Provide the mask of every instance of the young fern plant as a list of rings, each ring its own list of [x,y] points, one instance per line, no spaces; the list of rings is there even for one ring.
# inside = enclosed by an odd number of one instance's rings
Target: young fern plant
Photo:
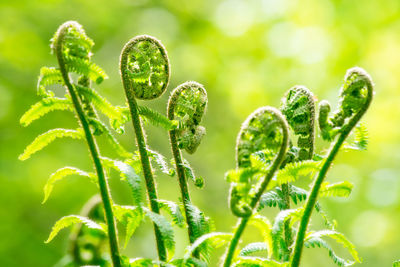
[[[107,77],[103,70],[91,61],[91,49],[94,43],[85,33],[81,25],[72,20],[61,25],[52,39],[52,49],[58,60],[58,68],[42,68],[38,86],[38,93],[43,99],[34,105],[21,119],[21,123],[25,126],[49,112],[55,110],[73,110],[76,114],[81,127],[76,130],[56,129],[51,130],[37,137],[25,150],[19,158],[25,160],[57,138],[68,137],[76,139],[86,139],[96,171],[96,175],[86,173],[75,168],[67,167],[58,171],[58,175],[54,178],[53,182],[69,174],[80,174],[95,180],[99,187],[105,214],[107,229],[103,229],[100,225],[84,217],[72,215],[64,217],[55,224],[47,242],[51,241],[60,229],[81,221],[91,228],[106,232],[108,236],[112,261],[114,266],[121,266],[116,227],[113,213],[111,196],[101,159],[94,135],[100,134],[104,129],[103,125],[97,119],[92,105],[94,98],[84,94],[81,91],[96,92],[92,89],[84,86],[90,86],[88,80],[95,81],[98,85]],[[66,87],[68,94],[65,98],[58,98],[46,87],[53,84],[58,84]],[[72,79],[70,73],[74,73],[79,76],[77,84]],[[115,139],[111,138],[115,145],[119,145]]]
[[[194,244],[195,240],[205,233],[197,226],[201,224],[202,217],[193,216],[194,207],[192,206],[187,182],[187,177],[195,177],[192,170],[187,161],[182,158],[181,150],[184,149],[190,154],[194,153],[199,145],[205,133],[205,128],[199,125],[206,109],[207,103],[207,92],[201,84],[194,82],[186,82],[174,89],[168,101],[167,115],[169,120],[175,120],[179,122],[179,127],[169,131],[170,142],[176,168],[186,220],[188,227],[188,232],[190,244]],[[196,186],[201,188],[204,183],[203,179],[196,177],[194,182]],[[199,250],[194,251],[194,257],[199,257]]]
[[[268,107],[264,107],[257,110],[249,116],[243,124],[237,138],[236,155],[237,169],[229,172],[226,177],[231,186],[229,204],[231,210],[239,219],[233,236],[228,247],[223,264],[224,267],[229,267],[234,260],[235,256],[236,247],[247,224],[250,220],[257,205],[263,193],[284,159],[289,144],[288,140],[288,126],[285,119],[279,111],[274,108]]]
[[[312,211],[316,205],[317,199],[327,173],[333,161],[346,139],[368,109],[373,97],[373,83],[369,75],[362,68],[351,68],[347,73],[344,80],[344,84],[341,89],[339,105],[338,110],[329,118],[330,106],[327,101],[322,101],[319,106],[319,124],[322,136],[326,140],[331,140],[332,144],[327,156],[324,160],[320,170],[314,181],[311,191],[308,195],[297,234],[291,264],[292,267],[299,267],[301,256],[304,243],[307,238],[306,234]]]
[[[139,115],[139,108],[136,99],[148,100],[160,97],[165,91],[168,85],[170,76],[170,68],[169,61],[166,50],[159,40],[147,35],[143,35],[132,38],[124,47],[121,53],[120,60],[120,72],[126,96],[135,133],[147,190],[148,197],[150,202],[151,211],[156,214],[160,214],[160,209],[157,195],[156,186],[154,179],[144,132]],[[166,245],[158,225],[154,224],[158,255],[161,261],[167,261],[167,254]]]

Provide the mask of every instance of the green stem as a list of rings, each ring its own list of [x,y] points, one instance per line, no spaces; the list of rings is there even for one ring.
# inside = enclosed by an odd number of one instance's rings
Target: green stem
[[[187,180],[185,174],[181,152],[178,147],[176,136],[176,130],[170,130],[169,133],[170,140],[172,151],[174,157],[177,173],[184,209],[186,216],[186,220],[188,227],[188,233],[190,244],[194,243],[197,237],[195,235],[193,227],[195,223],[192,216],[189,214],[188,206],[191,202],[189,193],[188,188]],[[197,259],[199,256],[198,250],[195,250],[193,254]]]
[[[334,143],[329,152],[328,156],[325,161],[318,175],[313,184],[311,192],[308,197],[305,206],[304,212],[300,222],[298,233],[297,233],[293,256],[291,263],[291,267],[297,267],[299,266],[306,233],[307,229],[311,216],[313,210],[316,204],[320,188],[333,161],[341,147],[344,142],[352,130],[357,124],[368,108],[372,100],[373,92],[372,84],[368,83],[367,85],[368,93],[364,106],[349,120],[348,124],[343,127],[339,136],[336,143]]]
[[[288,145],[288,127],[286,122],[284,118],[273,110],[269,110],[275,113],[274,115],[279,119],[280,125],[279,125],[282,129],[282,143],[279,151],[269,171],[264,178],[261,183],[257,192],[252,200],[249,207],[253,210],[257,205],[263,193],[284,159]],[[233,259],[234,253],[237,245],[250,217],[240,218],[236,230],[227,250],[223,267],[229,267]]]
[[[291,251],[290,252],[290,247],[293,241],[292,232],[290,225],[290,219],[289,219],[285,221],[284,228],[284,239],[286,248],[283,252],[283,261],[285,261],[289,260]],[[286,210],[290,209],[290,194],[289,189],[290,191],[289,184],[287,183],[281,185],[282,192],[284,199],[283,198],[284,204],[284,206],[282,210]]]
[[[109,188],[101,162],[97,145],[95,140],[92,134],[87,120],[78,96],[73,85],[72,84],[66,68],[63,56],[63,39],[65,32],[68,28],[68,25],[60,30],[56,46],[56,54],[62,76],[71,98],[79,120],[84,131],[87,142],[95,167],[98,178],[98,180],[101,196],[104,207],[105,215],[108,228],[108,232],[111,256],[114,267],[119,267],[121,266],[117,235],[114,217],[112,209],[112,203]]]

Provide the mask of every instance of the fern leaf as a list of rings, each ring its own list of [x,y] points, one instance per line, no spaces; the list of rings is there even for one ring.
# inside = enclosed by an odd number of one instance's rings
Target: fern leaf
[[[48,199],[54,187],[54,184],[67,176],[72,175],[78,175],[83,176],[89,178],[90,181],[96,184],[97,184],[97,176],[93,173],[89,173],[73,167],[66,167],[59,169],[54,173],[52,174],[46,183],[44,187],[44,198],[42,202],[43,205]]]
[[[210,233],[203,235],[197,239],[196,240],[193,244],[187,247],[186,250],[184,257],[185,260],[189,259],[195,250],[199,248],[206,243],[213,247],[214,248],[218,248],[223,246],[228,243],[231,239],[233,235],[233,234],[229,233],[215,232],[211,233]]]
[[[89,60],[72,56],[65,56],[64,60],[69,72],[74,72],[78,74],[86,76],[91,80],[99,84],[105,79],[109,78],[108,77],[104,71],[98,66],[94,63],[89,61]]]
[[[160,126],[167,130],[169,130],[176,129],[178,125],[178,122],[174,120],[170,120],[165,116],[158,112],[154,110],[144,106],[138,106],[138,112],[141,117],[144,118],[148,121],[155,126]]]
[[[101,226],[95,222],[85,217],[74,215],[71,215],[63,217],[61,219],[57,221],[53,227],[51,232],[48,238],[45,242],[45,243],[49,243],[59,232],[61,230],[74,224],[81,223],[85,224],[88,228],[98,230],[101,232],[106,233],[105,229]]]
[[[300,208],[294,209],[284,210],[280,211],[276,217],[275,218],[274,224],[272,228],[272,240],[274,252],[274,255],[278,256],[278,252],[279,244],[281,244],[282,235],[284,230],[284,226],[286,221],[290,220],[291,225],[292,225],[301,218],[302,215],[305,208],[301,207]]]
[[[125,249],[130,239],[144,218],[143,213],[140,207],[136,206],[127,206],[113,205],[113,208],[114,214],[117,220],[122,223],[125,227],[126,234],[125,237],[124,247]]]
[[[242,256],[237,258],[237,259],[232,266],[237,267],[256,267],[254,266],[261,267],[287,267],[289,263],[283,263],[277,262],[273,260],[263,258],[259,257],[250,257]]]
[[[329,182],[324,182],[321,186],[320,193],[320,197],[331,197],[329,196],[338,197],[348,197],[351,193],[353,188],[353,184],[347,181],[343,181],[341,182],[336,183],[332,184],[327,183]]]
[[[130,187],[133,199],[135,206],[141,207],[142,203],[142,196],[141,177],[137,174],[132,166],[124,162],[116,160],[113,160],[105,157],[101,157],[101,159],[104,165],[105,166],[113,169],[120,173],[121,180],[126,181]]]
[[[278,206],[281,210],[285,205],[285,203],[282,197],[278,192],[274,191],[268,191],[268,192],[263,194],[260,199],[258,208],[256,209],[259,211],[263,209],[265,207],[274,207]],[[276,190],[277,190],[281,189],[277,187]]]
[[[347,149],[359,150],[364,151],[362,150],[367,150],[369,138],[368,133],[368,131],[365,125],[363,124],[359,124],[355,127],[354,132],[354,142],[345,146]]]
[[[328,250],[329,257],[333,260],[333,262],[339,266],[350,266],[354,264],[354,263],[355,262],[346,260],[336,255],[331,246],[322,239],[317,237],[312,237],[314,238],[309,238],[306,242],[305,240],[304,246],[308,248],[314,248],[318,247],[320,248],[324,248]]]
[[[108,100],[97,93],[97,91],[92,88],[90,88],[78,85],[75,85],[75,86],[80,94],[81,94],[91,102],[94,106],[97,109],[102,113],[108,117],[108,118],[120,121],[127,121],[127,118],[125,118],[123,112],[119,108],[112,105]]]
[[[53,97],[47,97],[38,102],[33,105],[32,105],[30,109],[24,113],[20,120],[20,124],[25,127],[32,123],[34,121],[40,118],[48,113],[52,111],[58,110],[62,110],[73,111],[73,107],[71,101],[68,99]]]
[[[37,93],[39,96],[46,97],[50,97],[54,96],[54,93],[46,90],[46,87],[50,85],[57,84],[64,85],[64,81],[62,77],[61,72],[57,69],[53,67],[49,68],[50,67],[42,67],[40,70],[40,74],[37,87]]]
[[[168,251],[168,258],[170,259],[173,257],[175,248],[174,233],[172,226],[165,217],[159,214],[155,213],[151,211],[146,208],[145,211],[146,216],[157,226],[160,232],[165,245]]]
[[[269,258],[272,256],[273,248],[272,226],[269,220],[265,217],[258,214],[252,216],[249,221],[249,224],[254,226],[258,228],[261,233],[262,237],[263,237],[264,243],[268,252],[268,256]]]
[[[152,160],[153,160],[161,171],[166,174],[170,176],[172,176],[176,173],[175,172],[172,168],[169,168],[168,164],[165,157],[163,155],[156,151],[150,150],[152,149],[147,148],[147,150],[151,159]]]
[[[298,202],[305,201],[308,195],[308,192],[305,190],[301,188],[291,185],[290,186],[290,196],[293,202],[297,205]]]
[[[69,137],[75,139],[83,139],[84,135],[81,129],[73,130],[67,129],[63,129],[57,128],[59,129],[53,129],[46,132],[36,137],[33,142],[26,147],[23,153],[19,156],[19,160],[23,161],[29,158],[33,154],[39,151],[48,145],[56,139],[58,138]]]
[[[194,171],[187,160],[184,157],[183,160],[182,166],[183,166],[186,178],[192,180],[194,184],[197,188],[202,188],[204,185],[204,180],[203,178],[198,176],[196,178]]]
[[[393,262],[393,267],[400,267],[400,260],[396,260],[398,261]]]
[[[306,241],[310,239],[318,238],[320,239],[323,237],[329,237],[331,238],[348,250],[348,251],[356,262],[361,262],[361,260],[358,255],[358,253],[355,248],[355,247],[343,234],[336,231],[330,230],[323,230],[321,231],[313,232],[306,237]]]
[[[186,206],[187,214],[191,218],[193,234],[195,238],[199,238],[199,237],[209,233],[212,231],[214,227],[210,218],[206,217],[203,212],[202,212],[195,206],[189,202],[187,202],[183,204]],[[207,242],[205,242],[200,245],[198,249],[200,254],[204,260],[208,262],[209,260],[209,255],[212,249],[212,246]]]
[[[176,203],[172,201],[164,200],[158,199],[160,200],[157,200],[161,209],[163,209],[172,217],[173,221],[174,224],[180,227],[185,227],[186,224],[183,216],[182,213],[180,206]]]
[[[247,245],[240,251],[239,256],[248,256],[254,253],[268,251],[268,247],[265,243],[261,242],[254,242],[256,243],[251,243]]]
[[[291,183],[302,177],[312,178],[316,172],[320,169],[320,162],[316,162],[311,160],[304,160],[306,161],[295,162],[287,164],[284,169],[279,170],[276,177],[270,182],[269,189],[279,185],[286,183]]]

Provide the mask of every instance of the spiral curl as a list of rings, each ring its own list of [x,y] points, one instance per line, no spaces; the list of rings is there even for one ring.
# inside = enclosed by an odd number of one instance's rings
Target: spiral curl
[[[269,107],[263,107],[258,109],[247,118],[243,124],[237,138],[236,155],[237,168],[242,171],[241,178],[237,181],[231,183],[229,205],[233,213],[239,217],[249,217],[252,213],[253,208],[257,202],[257,196],[262,194],[263,189],[259,187],[258,181],[260,178],[252,161],[253,156],[258,157],[267,164],[269,168],[269,172],[273,172],[277,170],[272,169],[272,165],[276,165],[276,161],[282,162],[288,143],[288,128],[287,123],[281,113],[277,109]],[[264,179],[263,184],[269,183]]]
[[[153,37],[146,35],[141,35],[133,38],[125,45],[122,51],[120,61],[120,71],[125,83],[133,92],[134,96],[138,99],[148,100],[160,97],[165,91],[168,85],[170,77],[170,65],[166,50],[160,41]]]
[[[167,115],[170,120],[179,120],[179,127],[175,131],[179,149],[185,149],[189,154],[193,154],[197,149],[206,132],[205,128],[199,125],[206,110],[208,100],[206,91],[202,85],[196,82],[190,81],[182,84],[175,89],[172,92],[168,102]]]
[[[319,105],[319,117],[318,119],[322,137],[325,140],[331,141],[338,133],[343,132],[345,127],[343,127],[351,118],[365,107],[368,103],[370,96],[372,99],[373,84],[372,79],[366,71],[359,67],[355,67],[348,70],[345,76],[343,86],[341,87],[339,104],[336,112],[331,117],[329,114],[331,109],[328,101],[321,101]]]
[[[295,135],[299,135],[297,142],[297,145],[300,150],[298,152],[298,159],[303,160],[312,158],[314,147],[314,133],[315,111],[315,101],[312,92],[304,86],[295,86],[290,88],[282,102],[281,109],[286,118],[288,123],[293,130]]]

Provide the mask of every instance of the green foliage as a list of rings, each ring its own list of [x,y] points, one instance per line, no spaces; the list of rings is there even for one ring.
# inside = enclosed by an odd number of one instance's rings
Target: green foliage
[[[174,129],[178,127],[178,122],[173,120],[169,120],[168,118],[154,110],[149,108],[145,106],[138,106],[138,111],[140,116],[155,126],[160,126],[166,130],[170,130]]]
[[[60,169],[59,169],[54,173],[50,176],[49,180],[46,183],[44,187],[44,198],[42,202],[43,205],[46,202],[50,195],[54,187],[55,183],[70,175],[79,175],[84,177],[89,178],[90,181],[96,184],[98,184],[97,177],[94,173],[89,173],[73,167],[65,167]]]
[[[58,110],[62,110],[73,111],[73,107],[71,102],[69,99],[53,97],[47,97],[32,105],[30,109],[24,113],[20,120],[20,124],[25,127],[29,125],[34,121],[40,118],[48,113],[52,111]]]
[[[328,250],[329,255],[334,262],[339,266],[350,266],[357,262],[362,262],[358,255],[357,251],[355,249],[354,245],[344,237],[344,235],[338,232],[330,230],[321,230],[323,231],[314,232],[308,235],[305,241],[305,247],[322,247]],[[324,241],[321,237],[329,237],[339,243],[343,245],[343,247],[347,249],[352,256],[355,261],[356,262],[343,259],[337,256],[329,244]]]
[[[113,208],[114,213],[117,220],[122,223],[125,227],[125,240],[124,247],[126,248],[127,245],[130,239],[142,221],[143,221],[144,217],[140,206],[126,206],[114,205]]]
[[[254,253],[268,251],[268,245],[267,247],[266,243],[260,242],[254,242],[256,243],[251,243],[247,245],[242,249],[241,250],[239,254],[239,257],[244,256],[248,256]]]
[[[84,223],[88,228],[97,230],[102,232],[106,232],[102,226],[91,220],[87,218],[81,216],[75,215],[71,215],[63,217],[57,221],[53,227],[51,232],[48,238],[44,243],[48,243],[53,240],[55,236],[59,233],[59,231],[74,224],[80,223]]]
[[[393,262],[393,267],[399,267],[400,265],[400,260],[396,260],[398,261]]]
[[[335,184],[329,184],[328,182],[324,182],[321,186],[320,193],[320,197],[330,196],[337,197],[348,197],[352,191],[353,187],[353,184],[347,181],[342,181],[344,182],[333,183]]]
[[[167,221],[165,217],[159,214],[153,212],[147,209],[144,209],[146,215],[158,228],[161,234],[161,236],[168,251],[168,257],[171,258],[173,257],[175,251],[175,247],[174,232],[171,224]]]
[[[196,249],[201,248],[206,242],[208,246],[215,248],[218,248],[223,246],[229,242],[232,237],[232,234],[228,233],[216,232],[212,232],[214,233],[208,233],[201,236],[190,246],[187,248],[184,257],[185,260],[189,259]]]
[[[249,225],[251,225],[257,228],[260,232],[262,237],[268,253],[268,254],[269,259],[272,255],[274,247],[273,241],[272,230],[272,226],[269,220],[265,217],[258,214],[256,214],[251,217],[249,221]]]
[[[183,218],[181,207],[176,203],[172,201],[164,200],[158,199],[160,200],[157,200],[161,209],[165,210],[172,218],[174,224],[180,227],[185,227],[186,223],[185,222],[184,216]]]
[[[295,162],[287,164],[284,168],[278,171],[276,178],[270,183],[270,187],[287,183],[291,183],[301,178],[312,178],[315,174],[320,168],[320,162],[316,162],[311,160],[304,160],[306,161]]]
[[[26,147],[23,153],[23,154],[20,155],[18,159],[23,161],[29,158],[30,158],[30,156],[39,151],[45,147],[58,138],[62,138],[67,137],[74,139],[83,139],[84,137],[83,133],[81,129],[73,130],[67,129],[63,129],[57,128],[59,129],[53,129],[46,132],[42,134],[35,138],[33,142]]]
[[[251,267],[255,266],[260,267],[285,267],[289,265],[287,263],[283,263],[277,262],[273,260],[263,258],[259,257],[251,257],[241,256],[243,257],[238,257],[237,261],[235,262],[233,266],[238,267]]]

